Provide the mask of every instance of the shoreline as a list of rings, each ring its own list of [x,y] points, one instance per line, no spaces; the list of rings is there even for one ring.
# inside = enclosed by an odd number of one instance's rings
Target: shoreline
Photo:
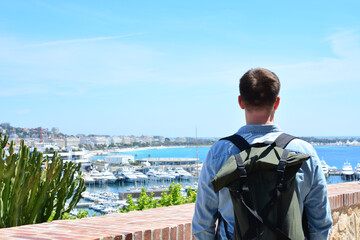
[[[179,146],[158,146],[150,147],[152,146],[146,147],[140,147],[136,148],[132,147],[130,148],[126,148],[107,150],[94,150],[88,152],[90,153],[86,154],[87,159],[88,158],[98,155],[106,155],[110,153],[115,153],[132,152],[137,151],[154,150],[159,149],[178,148],[185,148],[204,147],[211,147],[211,145],[203,145],[199,146],[193,145],[183,145]]]
[[[180,148],[192,148],[199,147],[197,148],[204,147],[210,147],[213,145],[203,145],[199,146],[193,145],[182,145],[178,146],[157,146],[141,147],[133,148],[135,147],[126,148],[122,148],[107,150],[92,150],[85,154],[85,157],[88,158],[98,155],[106,155],[110,153],[121,153],[128,152],[141,151],[152,150],[161,149]],[[359,147],[358,145],[354,145],[350,146],[346,145],[324,144],[312,144],[313,147],[335,146],[354,147]]]

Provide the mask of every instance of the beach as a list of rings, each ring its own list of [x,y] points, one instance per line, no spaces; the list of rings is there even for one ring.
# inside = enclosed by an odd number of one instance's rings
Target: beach
[[[118,149],[100,150],[96,150],[88,151],[90,152],[85,155],[86,158],[90,158],[95,156],[98,155],[106,155],[112,153],[124,153],[138,151],[157,150],[166,149],[178,148],[176,149],[183,148],[196,148],[197,146],[195,145],[183,145],[181,146],[156,146],[142,147],[138,147],[124,148]],[[209,145],[201,145],[197,147],[212,147]]]

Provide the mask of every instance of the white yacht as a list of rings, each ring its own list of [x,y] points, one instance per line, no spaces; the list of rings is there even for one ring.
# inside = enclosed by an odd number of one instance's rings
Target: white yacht
[[[104,172],[102,172],[103,175],[106,179],[108,183],[115,183],[117,179],[114,175],[115,174],[111,173],[107,168]]]
[[[324,173],[325,177],[328,177],[329,173],[329,167],[324,160],[321,160],[321,164],[323,173]]]
[[[144,182],[148,180],[148,177],[146,175],[139,171],[133,171],[133,174],[137,177],[136,181],[140,182]]]
[[[171,181],[175,180],[175,176],[173,175],[171,175],[164,171],[158,171],[157,173],[161,181],[162,180],[167,181]]]
[[[158,171],[154,170],[155,169],[151,169],[146,173],[146,177],[147,176],[149,180],[154,180],[158,181],[162,180],[160,175],[159,175]]]
[[[176,167],[175,172],[179,174],[179,178],[182,180],[188,180],[192,178],[192,175],[188,172],[186,171],[182,168],[177,168]]]
[[[360,179],[360,164],[359,162],[355,168],[355,173],[358,179],[359,177]]]
[[[137,179],[137,177],[133,172],[126,169],[122,171],[121,174],[123,177],[125,182],[132,183],[136,181]]]
[[[105,178],[104,175],[95,169],[93,169],[90,173],[90,177],[92,177],[95,181],[95,183],[101,183],[99,184],[105,183],[107,179],[106,180],[106,176]]]
[[[350,163],[348,161],[344,163],[342,170],[342,175],[345,177],[349,177],[353,175],[354,175],[354,171]]]
[[[91,184],[95,183],[95,182],[94,178],[90,177],[89,175],[85,174],[84,179],[85,184]]]
[[[174,171],[174,170],[170,168],[167,170],[167,174],[169,174],[171,176],[175,177],[175,179],[179,179],[180,178],[180,174]]]

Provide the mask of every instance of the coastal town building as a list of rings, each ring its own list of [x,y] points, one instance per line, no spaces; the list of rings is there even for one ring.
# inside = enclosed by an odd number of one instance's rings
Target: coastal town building
[[[134,162],[134,156],[132,155],[109,155],[105,157],[104,160],[106,163],[115,164],[129,164],[130,162]]]
[[[90,138],[91,142],[94,144],[108,145],[112,142],[111,141],[110,137],[102,136],[93,136],[91,137]]]
[[[78,147],[80,143],[80,139],[76,137],[66,137],[65,140],[65,147]]]
[[[51,144],[59,147],[60,148],[65,148],[66,144],[65,143],[65,137],[59,137],[55,138],[49,138],[47,142]]]
[[[86,137],[85,135],[81,135],[80,137],[79,135],[80,143],[80,144],[93,145],[93,142],[92,142],[90,137]]]
[[[162,136],[154,136],[153,139],[156,143],[157,142],[164,143],[165,142],[165,138]]]
[[[135,141],[134,140],[132,137],[128,136],[123,136],[123,144],[131,144]]]
[[[175,139],[178,143],[179,142],[185,143],[186,142],[186,138],[184,137],[178,137]]]
[[[123,143],[123,138],[119,136],[113,136],[111,139],[111,143],[118,144],[119,143]]]
[[[14,127],[9,123],[0,123],[0,133],[10,136],[8,137],[18,145],[23,139],[28,146],[35,147],[39,146],[39,143],[44,143],[59,147],[59,149],[63,149],[67,147],[80,147],[89,150],[100,150],[130,147],[167,146],[191,145],[208,146],[213,144],[218,139],[214,138],[205,138],[183,137],[170,138],[156,135],[157,136],[144,136],[146,135],[136,136],[132,135],[128,136],[118,135],[114,136],[104,135],[93,135],[78,134],[74,137],[61,133],[58,127],[52,127],[50,132],[48,128],[39,127],[35,128],[28,128]],[[328,137],[324,138],[318,137],[299,137],[302,139],[309,142],[315,146],[329,145],[340,146],[344,145],[351,146],[360,146],[360,137]]]

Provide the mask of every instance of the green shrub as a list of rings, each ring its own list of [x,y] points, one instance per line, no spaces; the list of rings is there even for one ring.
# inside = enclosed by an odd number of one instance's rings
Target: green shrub
[[[161,206],[167,206],[184,204],[186,200],[184,196],[181,195],[181,188],[182,188],[181,184],[177,184],[173,183],[169,186],[169,189],[168,194],[165,190],[162,192],[162,196],[160,200]]]
[[[126,200],[127,206],[123,208],[120,208],[120,212],[127,212],[137,210],[141,210],[159,207],[163,207],[167,206],[178,205],[188,203],[193,203],[196,201],[196,197],[197,191],[190,188],[187,192],[187,197],[183,196],[181,193],[182,186],[179,184],[172,183],[169,187],[168,193],[165,189],[162,193],[160,200],[154,199],[153,194],[155,193],[151,193],[149,197],[146,192],[146,189],[143,187],[139,196],[137,200],[137,204],[135,204],[131,194],[128,194]]]
[[[137,210],[143,210],[145,209],[156,208],[158,204],[157,202],[159,202],[153,198],[154,193],[151,193],[150,196],[147,195],[145,187],[143,187],[140,194],[138,199],[137,200]]]
[[[134,202],[131,194],[128,194],[126,198],[126,202],[128,205],[126,207],[122,208],[120,208],[120,212],[128,212],[132,211],[137,210],[137,208]]]
[[[192,189],[190,186],[187,192],[187,197],[186,202],[189,203],[194,203],[196,202],[197,190],[198,189],[192,190]]]

